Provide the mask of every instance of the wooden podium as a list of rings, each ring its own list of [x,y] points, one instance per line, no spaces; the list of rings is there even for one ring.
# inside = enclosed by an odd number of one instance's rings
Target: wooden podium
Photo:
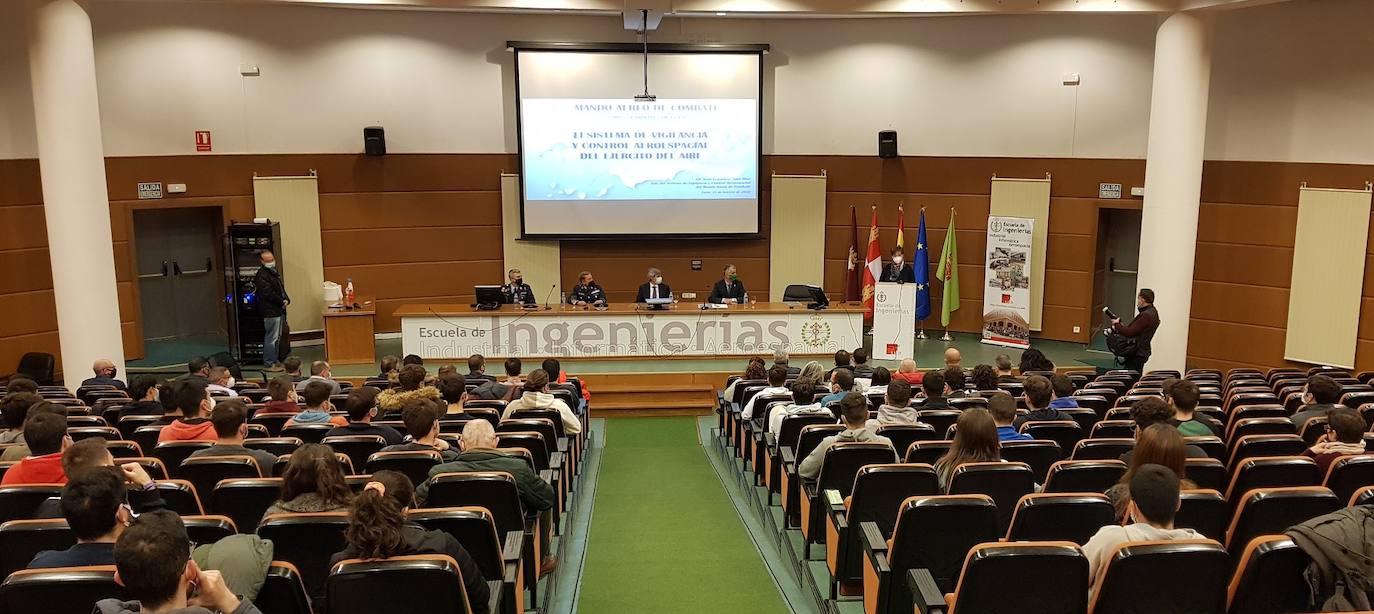
[[[346,364],[370,364],[375,362],[375,333],[374,329],[375,303],[374,297],[357,296],[355,302],[362,307],[358,309],[350,309],[326,307],[323,312],[324,328],[324,337],[326,349],[325,360],[333,365]]]

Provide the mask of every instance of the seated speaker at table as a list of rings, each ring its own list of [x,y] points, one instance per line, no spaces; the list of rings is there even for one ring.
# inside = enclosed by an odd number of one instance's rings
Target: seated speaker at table
[[[576,306],[591,305],[604,305],[608,302],[603,288],[596,283],[591,272],[584,271],[579,274],[578,284],[568,296],[568,303]]]
[[[662,272],[656,268],[650,268],[647,272],[648,281],[640,286],[638,292],[635,303],[644,303],[651,299],[664,299],[672,297],[672,293],[669,285],[663,282]]]
[[[508,273],[508,277],[509,283],[501,287],[503,300],[507,304],[514,304],[535,305],[537,302],[532,289],[528,284],[524,283],[522,272],[518,269],[511,269]]]
[[[732,264],[727,264],[723,270],[723,278],[716,282],[708,301],[715,304],[738,304],[746,302],[747,292],[742,281],[738,277],[736,267]]]

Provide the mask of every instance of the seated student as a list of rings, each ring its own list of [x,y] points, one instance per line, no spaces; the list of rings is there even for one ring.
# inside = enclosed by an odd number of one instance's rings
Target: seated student
[[[187,372],[177,377],[174,382],[178,383],[186,381],[194,381],[206,386],[210,383],[209,379],[211,367],[209,363],[204,357],[196,356],[189,360],[187,364]]]
[[[183,522],[174,512],[162,510],[141,515],[122,532],[115,543],[114,556],[120,583],[132,600],[106,599],[97,602],[95,611],[101,614],[209,614],[214,611],[223,614],[262,614],[249,600],[240,600],[228,586],[219,571],[201,569],[191,557],[192,545]]]
[[[798,367],[794,367],[790,365],[790,358],[788,352],[783,349],[779,348],[774,350],[774,365],[780,365],[786,369],[788,378],[799,376],[801,369]]]
[[[820,400],[819,404],[822,406],[827,406],[831,403],[839,400],[849,392],[854,391],[855,383],[855,378],[852,372],[846,369],[834,369],[830,375],[830,388],[831,392]]]
[[[102,565],[115,565],[114,545],[121,533],[133,520],[133,512],[126,501],[127,490],[124,477],[114,467],[102,467],[97,470],[88,470],[72,477],[63,488],[60,501],[62,517],[66,519],[77,544],[63,550],[51,550],[39,552],[28,565],[29,569]]]
[[[1175,515],[1180,505],[1180,480],[1169,468],[1155,464],[1147,464],[1140,467],[1131,478],[1129,484],[1130,500],[1126,515],[1131,523],[1124,526],[1113,524],[1102,527],[1083,547],[1083,551],[1089,562],[1089,584],[1094,592],[1101,575],[1119,545],[1129,542],[1144,541],[1199,539],[1203,536],[1191,529],[1175,529],[1173,524]]]
[[[345,548],[331,557],[329,564],[331,568],[342,561],[352,559],[381,559],[412,554],[439,554],[449,556],[457,563],[472,614],[489,614],[489,588],[475,560],[451,534],[438,530],[427,530],[407,520],[406,512],[415,504],[414,487],[408,477],[398,471],[384,470],[376,472],[354,500],[349,516],[349,523],[344,533]]]
[[[424,365],[423,358],[415,354],[406,354],[401,360],[400,366],[413,365],[422,366]]]
[[[1021,378],[1015,374],[1010,356],[1006,354],[1000,354],[994,358],[994,364],[999,382],[1016,382],[1021,381]]]
[[[1341,398],[1341,385],[1327,375],[1318,374],[1309,377],[1303,391],[1303,400],[1304,404],[1299,411],[1290,418],[1300,433],[1306,421],[1312,417],[1325,416],[1335,409]]]
[[[475,383],[496,381],[496,377],[485,374],[485,357],[480,354],[472,354],[468,360],[469,373],[464,378]]]
[[[892,380],[891,372],[885,367],[880,366],[874,368],[870,384],[866,389],[865,394],[872,395],[885,394]]]
[[[1042,376],[1034,375],[1025,378],[1023,394],[1029,413],[1019,417],[1014,421],[1014,426],[1019,430],[1024,423],[1034,421],[1070,420],[1071,418],[1051,406],[1051,402],[1053,398],[1053,388],[1049,380]]]
[[[1340,457],[1363,454],[1367,448],[1364,439],[1365,421],[1355,410],[1342,407],[1329,413],[1326,431],[1316,444],[1302,454],[1314,459],[1321,469],[1321,474],[1325,475],[1333,462]]]
[[[94,361],[92,368],[94,376],[83,381],[80,386],[112,386],[117,389],[122,390],[126,390],[126,384],[117,378],[117,367],[111,360],[102,358]]]
[[[464,405],[468,398],[465,376],[455,373],[449,373],[437,378],[435,386],[440,393],[445,409],[444,413],[455,418],[466,419],[476,418],[464,410]]]
[[[284,374],[293,384],[301,381],[305,378],[302,373],[302,358],[295,356],[288,356],[282,363]]]
[[[24,458],[5,472],[0,484],[5,485],[38,484],[63,484],[68,480],[61,464],[62,452],[72,443],[67,434],[67,418],[65,414],[49,411],[31,411],[24,424],[24,438],[31,455]]]
[[[1163,424],[1167,425],[1169,420],[1175,414],[1161,398],[1151,396],[1133,403],[1130,409],[1131,418],[1135,422],[1137,446],[1143,432],[1154,424]],[[1185,445],[1185,456],[1193,458],[1207,458],[1206,452],[1196,445],[1189,444]],[[1123,453],[1120,459],[1130,465],[1134,450]]]
[[[737,384],[741,381],[752,380],[762,380],[766,379],[765,363],[764,359],[760,357],[751,357],[748,362],[746,367],[740,378],[733,381],[724,389],[723,396],[727,402],[732,402],[735,397],[735,392]]]
[[[844,370],[848,371],[853,375],[854,369],[852,362],[851,354],[845,350],[837,350],[834,356],[834,366],[829,374],[833,374],[837,370]]]
[[[868,404],[862,396],[856,393],[850,393],[840,400],[839,408],[845,429],[839,433],[824,438],[810,454],[800,462],[797,470],[800,476],[809,480],[815,480],[819,475],[826,453],[835,443],[856,442],[877,442],[891,445],[891,441],[885,437],[876,434],[876,425],[868,419]]]
[[[159,402],[159,388],[156,379],[149,375],[140,375],[132,378],[127,392],[134,401],[122,407],[119,412],[120,417],[131,415],[148,415],[161,416],[165,413],[163,405]]]
[[[61,453],[61,469],[68,478],[69,483],[89,471],[97,469],[112,470],[121,477],[127,489],[126,503],[130,505],[134,514],[165,508],[165,502],[157,491],[155,482],[138,463],[127,463],[117,466],[103,438],[92,437],[71,444]],[[49,499],[38,506],[32,517],[39,519],[62,518],[64,513],[59,500]]]
[[[425,380],[428,374],[424,367],[419,365],[404,365],[399,371],[397,378],[397,385],[382,391],[376,399],[378,407],[384,412],[399,412],[403,407],[403,403],[410,398],[418,398],[434,401],[440,400],[439,391],[434,387],[425,385]]]
[[[400,365],[400,358],[393,355],[384,355],[379,362],[379,372],[376,379],[385,379],[395,385]]]
[[[250,456],[257,462],[261,475],[270,477],[277,459],[276,455],[266,451],[246,448],[243,444],[247,436],[247,409],[244,403],[236,398],[218,402],[211,412],[210,419],[217,437],[213,446],[191,453],[190,458],[229,456]]]
[[[1055,365],[1045,356],[1041,350],[1034,348],[1028,348],[1022,352],[1018,369],[1023,375],[1032,371],[1040,371],[1051,372],[1055,371]]]
[[[913,386],[917,386],[921,385],[924,376],[924,372],[918,371],[916,363],[914,359],[908,358],[900,360],[898,372],[892,375],[893,380],[901,379],[906,381]]]
[[[3,421],[4,430],[0,431],[0,444],[24,443],[23,426],[31,407],[43,401],[41,397],[34,393],[27,392],[8,393],[0,401],[0,421]]]
[[[235,382],[229,370],[224,367],[217,366],[210,369],[208,378],[209,382],[206,388],[208,393],[216,393],[220,396],[236,397],[238,394],[232,387]]]
[[[967,378],[963,367],[948,367],[941,372],[944,379],[947,398],[963,398],[969,396],[966,388]]]
[[[822,414],[833,417],[831,411],[825,408],[822,403],[815,402],[814,387],[799,383],[792,386],[793,403],[776,408],[769,418],[769,431],[775,434],[779,433],[783,420],[788,416],[808,414]],[[839,374],[847,375],[842,369]]]
[[[1017,414],[1017,408],[1015,400],[1009,393],[999,391],[992,394],[988,399],[988,410],[996,423],[999,441],[1033,440],[1031,435],[1019,432],[1013,424]]]
[[[402,412],[402,418],[406,431],[410,438],[409,442],[384,447],[381,452],[412,451],[438,451],[443,462],[457,460],[458,452],[451,449],[448,443],[439,437],[440,430],[439,417],[444,414],[444,408],[442,404],[416,398],[407,400]]]
[[[41,399],[29,406],[25,414],[25,423],[39,413],[49,413],[61,415],[65,421],[66,413],[65,407]],[[15,445],[7,446],[0,455],[0,461],[19,461],[33,455],[23,436],[21,436]],[[21,435],[23,430],[21,425]]]
[[[912,394],[911,386],[905,380],[895,379],[887,386],[884,403],[878,408],[876,419],[868,420],[868,428],[876,430],[878,426],[892,425],[911,425],[920,424],[917,409],[909,405]]]
[[[501,419],[511,418],[515,412],[526,409],[557,409],[561,417],[565,433],[571,435],[580,433],[582,427],[580,419],[576,416],[566,403],[548,392],[549,375],[542,369],[535,369],[529,376],[525,382],[522,396],[507,404]]]
[[[1129,484],[1135,473],[1143,466],[1152,464],[1169,468],[1178,478],[1186,489],[1196,487],[1194,483],[1186,479],[1186,469],[1187,447],[1181,434],[1175,429],[1164,423],[1155,423],[1138,433],[1135,447],[1129,461],[1127,470],[1116,484],[1110,488],[1105,493],[1113,505],[1117,522],[1127,521],[1127,509],[1130,498]]]
[[[948,391],[943,372],[939,370],[931,370],[924,374],[921,385],[925,397],[914,405],[917,410],[938,410],[953,409],[945,396]]]
[[[158,439],[159,443],[171,441],[214,441],[217,437],[214,430],[214,425],[205,416],[212,408],[212,402],[206,392],[206,386],[195,380],[185,380],[177,384],[174,394],[178,413],[173,421],[161,429]]]
[[[330,447],[320,444],[304,444],[292,453],[283,474],[280,498],[267,509],[265,514],[330,512],[344,510],[351,505],[353,495],[348,485],[340,462]]]
[[[766,377],[769,385],[757,393],[746,402],[741,411],[741,419],[749,420],[754,418],[755,401],[759,398],[786,394],[790,395],[791,390],[785,386],[788,376],[787,366],[775,364],[767,370]]]
[[[24,392],[37,394],[38,386],[35,381],[23,375],[16,375],[11,378],[3,389],[6,394],[11,394]]]
[[[523,364],[519,358],[511,357],[504,362],[503,368],[507,377],[504,382],[492,381],[482,383],[470,393],[470,398],[486,400],[500,400],[509,401],[514,399],[519,394],[524,382],[522,375]]]
[[[980,364],[975,366],[971,374],[971,382],[975,391],[993,391],[998,389],[998,377],[996,371],[991,365],[984,364]]]
[[[855,349],[851,354],[853,362],[853,370],[856,378],[870,378],[873,373],[873,368],[868,364],[869,354],[865,348],[861,347]]]
[[[1073,396],[1075,389],[1074,385],[1070,379],[1065,375],[1057,373],[1049,378],[1053,394],[1049,407],[1055,409],[1079,408],[1077,401]]]
[[[310,382],[301,395],[307,407],[295,415],[284,425],[291,426],[303,424],[331,424],[337,427],[347,426],[348,422],[347,418],[333,414],[334,408],[330,399],[331,394],[328,385],[321,382]],[[371,390],[373,397],[380,392],[377,388],[365,387],[350,392],[350,399],[353,393],[362,390]]]
[[[303,391],[304,387],[310,382],[321,382],[330,386],[331,394],[341,394],[342,389],[339,383],[332,378],[332,373],[330,364],[325,361],[315,361],[311,363],[310,371],[311,375],[307,378],[303,379],[296,383],[295,387],[298,392]]]
[[[956,430],[950,449],[934,463],[934,467],[940,488],[947,492],[955,470],[962,464],[978,462],[1001,462],[999,433],[994,419],[988,411],[980,408],[973,408],[962,412],[956,422]]]
[[[556,494],[549,483],[540,478],[525,460],[518,457],[506,455],[498,451],[498,439],[493,426],[487,420],[472,420],[465,425],[460,441],[461,451],[458,459],[432,467],[429,472],[429,480],[420,485],[416,491],[417,501],[422,504],[426,503],[431,481],[437,475],[454,472],[507,472],[514,478],[519,498],[526,513],[542,515],[544,526],[551,526],[551,510],[556,501]],[[553,571],[557,565],[557,557],[548,553],[541,562],[540,576]],[[549,537],[546,531],[539,536],[543,545],[547,546]],[[549,549],[544,547],[543,552],[549,553]]]
[[[170,382],[165,382],[158,385],[158,400],[163,409],[163,415],[154,422],[155,425],[160,425],[164,426],[170,424],[182,415],[177,403],[176,389],[180,386],[180,381],[174,380]]]
[[[270,380],[267,386],[268,398],[263,407],[258,413],[300,413],[301,409],[298,403],[298,395],[293,383],[289,377],[282,375]]]
[[[559,360],[555,358],[548,358],[543,361],[541,366],[549,375],[551,383],[565,384],[569,384],[569,374],[561,368],[561,364]],[[580,380],[573,386],[581,396],[584,402],[589,402],[591,398],[591,392],[585,383]],[[581,406],[574,409],[580,415],[584,413]]]
[[[1202,436],[1223,436],[1224,429],[1222,425],[1206,416],[1195,413],[1200,397],[1200,390],[1196,383],[1189,380],[1169,379],[1163,385],[1165,403],[1174,411],[1174,415],[1167,422],[1178,429],[1184,437]]]
[[[391,426],[370,424],[378,415],[379,409],[374,403],[374,399],[381,398],[374,388],[369,391],[369,387],[364,387],[350,392],[345,403],[345,409],[348,419],[348,423],[342,426],[338,426],[326,433],[326,437],[356,435],[379,435],[383,437],[386,445],[394,445],[402,443],[405,438]]]

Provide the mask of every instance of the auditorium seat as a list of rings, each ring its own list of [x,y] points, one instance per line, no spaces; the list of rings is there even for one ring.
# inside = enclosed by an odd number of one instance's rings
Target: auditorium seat
[[[1239,506],[1239,501],[1243,500],[1249,491],[1259,488],[1270,488],[1320,485],[1323,477],[1317,464],[1313,459],[1300,456],[1285,456],[1283,457],[1264,457],[1247,459],[1234,469],[1225,497],[1233,510]]]
[[[540,517],[528,515],[522,504],[513,477],[506,472],[463,472],[459,473],[444,473],[432,476],[426,504],[426,508],[479,507],[487,509],[495,520],[498,532],[503,535],[516,531],[524,533],[524,551],[522,552],[524,583],[534,600],[537,590],[537,575],[539,563],[545,555],[540,535],[547,535],[550,529],[543,526]]]
[[[354,475],[355,471],[349,456],[340,452],[335,452],[335,457],[340,463],[342,472],[347,476]],[[278,458],[272,469],[272,477],[281,477],[290,461],[290,454],[278,456]]]
[[[369,474],[384,470],[393,470],[405,474],[416,487],[427,479],[429,470],[441,462],[439,451],[429,450],[411,451],[378,452],[367,458],[365,471]]]
[[[329,614],[369,614],[385,611],[405,612],[409,614],[471,614],[471,610],[457,563],[447,555],[421,554],[374,560],[351,559],[339,562],[330,571],[327,583],[327,601]],[[498,612],[501,593],[499,582],[488,582],[494,584],[488,611]]]
[[[212,446],[214,442],[206,441],[168,441],[155,445],[151,450],[151,455],[161,460],[168,472],[171,478],[181,478],[181,463],[194,453]]]
[[[1066,408],[1057,410],[1062,414],[1067,416],[1077,423],[1080,428],[1080,439],[1087,436],[1092,430],[1094,426],[1100,419],[1099,415],[1094,409],[1083,407],[1077,408]],[[1071,451],[1073,447],[1065,447],[1065,451]]]
[[[801,528],[807,544],[822,543],[824,538],[825,522],[825,509],[820,499],[825,491],[837,491],[841,498],[850,496],[858,471],[866,465],[894,463],[898,461],[895,451],[887,443],[873,442],[841,442],[833,445],[825,451],[819,474],[815,482],[801,480],[802,489],[800,501]]]
[[[236,478],[262,478],[262,473],[254,457],[245,455],[233,456],[204,456],[184,459],[178,471],[182,478],[192,483],[196,488],[197,493],[211,493],[221,480]]]
[[[43,502],[52,497],[60,497],[62,486],[57,484],[27,484],[23,485],[0,485],[0,523],[12,520],[32,519],[34,513]]]
[[[937,460],[948,452],[952,445],[952,440],[936,440],[932,441],[919,441],[912,444],[906,452],[903,459],[904,463],[920,463],[933,465]]]
[[[827,491],[822,499],[826,508],[826,561],[831,577],[831,599],[837,598],[839,585],[862,580],[862,538],[858,529],[862,523],[872,523],[884,538],[891,536],[901,504],[910,497],[940,495],[937,476],[929,464],[870,464],[859,469],[853,481],[853,492],[846,498],[837,491]]]
[[[321,443],[328,432],[335,428],[333,424],[291,424],[293,425],[283,427],[279,432],[272,434],[275,436],[290,437],[294,437],[299,439],[305,443]]]
[[[763,470],[764,484],[770,494],[782,494],[782,487],[783,448],[793,452],[797,450],[805,428],[812,425],[831,428],[820,428],[809,431],[807,449],[809,453],[823,437],[843,430],[843,426],[836,424],[833,416],[821,414],[800,414],[786,417],[782,420],[776,438],[771,433],[765,436],[766,455]]]
[[[387,445],[385,439],[379,435],[344,435],[323,438],[320,443],[328,446],[337,453],[347,455],[353,468],[364,467],[369,457],[378,452]]]
[[[1348,502],[1348,506],[1365,505],[1374,504],[1374,486],[1366,486],[1358,489],[1352,495]]]
[[[954,426],[962,412],[959,410],[918,410],[918,420],[922,423],[928,424],[933,428],[935,433],[943,437],[950,437],[948,434],[950,427]]]
[[[986,409],[988,402],[986,398],[979,396],[968,396],[964,397],[953,397],[946,399],[952,408],[959,410],[964,410],[972,408],[982,408]]]
[[[1234,442],[1245,436],[1268,434],[1293,434],[1297,432],[1291,420],[1286,417],[1259,417],[1257,418],[1246,418],[1238,420],[1232,423],[1227,433],[1228,440]]]
[[[65,519],[41,519],[39,520],[12,520],[0,524],[0,578],[4,578],[15,571],[25,568],[35,555],[45,550],[63,550],[75,544],[75,537]]]
[[[1134,448],[1135,439],[1117,438],[1092,438],[1079,441],[1074,449],[1070,458],[1072,460],[1116,460]]]
[[[523,572],[521,558],[524,536],[522,531],[515,531],[502,535],[498,533],[495,520],[486,509],[478,507],[460,507],[456,508],[435,508],[411,510],[407,516],[408,520],[430,530],[438,530],[452,535],[472,557],[487,581],[498,580],[502,588],[501,602],[506,614],[514,614],[522,609],[518,606],[524,598]]]
[[[977,545],[967,554],[954,593],[942,594],[929,572],[924,569],[908,570],[909,584],[916,601],[916,613],[921,614],[936,612],[955,614],[978,614],[991,612],[1050,611],[1058,613],[1086,613],[1088,597],[1088,561],[1080,549],[1072,543],[1049,541],[1034,543],[990,543]],[[1051,583],[1044,578],[1055,578]]]
[[[1341,508],[1343,504],[1332,491],[1323,487],[1306,487],[1262,488],[1248,491],[1240,501],[1227,532],[1226,547],[1234,559],[1238,560],[1251,539],[1261,535],[1282,533],[1290,527]]]
[[[1130,420],[1103,420],[1093,425],[1090,434],[1090,439],[1133,439],[1135,434],[1135,423]]]
[[[253,603],[263,612],[274,614],[312,614],[309,599],[299,570],[289,562],[276,560],[270,563],[263,585]]]
[[[113,458],[120,462],[127,462],[127,459],[141,457],[143,456],[142,448],[136,442],[128,440],[115,440],[106,442],[106,448],[110,453]]]
[[[181,479],[170,479],[168,480],[156,480],[155,484],[159,494],[163,499],[168,509],[175,512],[179,515],[203,515],[205,512],[198,492],[191,482]]]
[[[844,430],[844,425],[826,423],[803,426],[799,432],[795,450],[784,445],[780,447],[781,481],[779,490],[785,525],[789,527],[798,527],[800,523],[801,494],[800,477],[797,473],[797,465],[813,451],[825,437],[838,434]]]
[[[163,417],[150,415],[129,415],[118,418],[115,424],[116,428],[120,430],[122,439],[137,441],[142,445],[144,442],[134,438],[136,431],[142,427],[149,426],[154,426]],[[154,446],[157,443],[155,434],[151,441]],[[160,428],[155,430],[160,432]]]
[[[266,451],[279,457],[293,452],[304,444],[300,439],[292,437],[265,437],[263,438],[250,438],[245,440],[243,444],[246,448]],[[271,473],[271,467],[261,467],[265,475]]]
[[[288,561],[298,569],[309,594],[313,595],[320,594],[329,571],[329,561],[332,555],[343,550],[345,546],[344,532],[348,523],[348,512],[323,512],[317,513],[276,514],[265,517],[257,527],[257,534],[264,539],[271,540],[274,545],[274,559]]]
[[[1349,501],[1352,495],[1362,487],[1374,485],[1374,453],[1341,457],[1332,462],[1322,484],[1332,490],[1341,501]]]
[[[1077,443],[1084,438],[1084,430],[1075,420],[1057,420],[1055,421],[1029,421],[1022,424],[1020,432],[1030,435],[1034,440],[1048,440],[1056,442],[1061,450],[1066,454],[1071,452]]]
[[[1240,438],[1235,443],[1230,454],[1229,467],[1237,467],[1245,460],[1249,458],[1283,456],[1297,456],[1302,454],[1308,447],[1298,435],[1293,434],[1281,435],[1252,435]]]
[[[276,437],[280,436],[286,424],[298,414],[291,412],[268,412],[266,413],[256,413],[250,419],[248,423],[262,425],[267,429],[271,437]]]
[[[1115,511],[1105,494],[1087,492],[1082,493],[1034,493],[1023,496],[1015,506],[1009,528],[1006,534],[1006,541],[1064,541],[1083,545],[1101,528],[1115,523]]]
[[[153,455],[152,452],[158,444],[158,440],[160,433],[164,425],[150,423],[142,426],[136,426],[133,432],[125,435],[125,439],[131,440],[137,443],[145,455]],[[125,419],[121,419],[121,425],[124,423]]]
[[[1319,438],[1326,434],[1329,421],[1329,416],[1314,416],[1305,420],[1303,424],[1296,426],[1296,431],[1303,439],[1306,444],[1310,446],[1316,444]]]
[[[998,533],[1005,534],[1017,504],[1021,497],[1035,491],[1034,473],[1026,463],[1012,462],[978,462],[959,465],[954,471],[948,485],[948,495],[981,494],[991,497],[997,507]]]
[[[1310,589],[1303,577],[1310,559],[1292,540],[1283,535],[1263,535],[1251,540],[1236,565],[1236,571],[1229,585],[1227,614],[1268,614],[1278,612],[1309,612],[1308,597]]]
[[[1151,542],[1128,542],[1119,546],[1109,558],[1105,568],[1099,575],[1091,609],[1096,614],[1124,612],[1222,612],[1226,601],[1226,581],[1230,574],[1230,563],[1226,550],[1212,540],[1176,540]]]
[[[1043,484],[1043,492],[1056,493],[1104,492],[1117,483],[1125,473],[1127,466],[1123,461],[1113,459],[1111,460],[1070,460],[1060,461],[1052,465]]]
[[[188,537],[193,544],[212,544],[226,537],[232,536],[238,532],[237,527],[231,518],[221,515],[188,515],[180,517],[188,533]]]
[[[1185,458],[1185,472],[1186,478],[1194,483],[1197,488],[1215,490],[1219,492],[1226,492],[1229,481],[1226,467],[1222,461],[1210,458]]]
[[[910,498],[903,502],[890,540],[884,540],[876,525],[864,522],[860,526],[865,556],[863,573],[865,614],[892,614],[912,612],[913,597],[905,578],[909,569],[927,569],[940,592],[954,591],[965,556],[978,544],[998,541],[997,506],[987,495],[943,495]]]
[[[1027,464],[1031,469],[1036,483],[1043,483],[1047,477],[1050,467],[1063,458],[1064,454],[1059,444],[1051,440],[1034,439],[1036,440],[1016,440],[1000,442],[1002,459],[1012,462],[1021,462]]]
[[[877,434],[887,438],[892,442],[892,446],[895,451],[903,452],[909,448],[911,444],[917,441],[931,441],[940,439],[935,428],[928,424],[916,424],[912,425],[882,425],[877,430]]]
[[[1286,418],[1292,415],[1280,404],[1248,404],[1234,407],[1226,411],[1227,420],[1226,424],[1228,431],[1232,425],[1241,420],[1253,418],[1267,418],[1271,417]]]
[[[1175,528],[1191,528],[1206,537],[1220,542],[1225,539],[1230,520],[1227,503],[1219,491],[1204,489],[1189,489],[1180,491],[1180,506],[1175,518]]]
[[[224,515],[232,519],[236,527],[243,533],[253,533],[268,508],[280,498],[282,478],[264,477],[266,478],[241,478],[227,479],[218,483],[210,492],[207,506],[209,512]]]
[[[0,612],[7,614],[93,613],[97,601],[108,598],[128,599],[124,589],[115,582],[116,566],[100,566],[21,570],[9,575],[0,586]]]

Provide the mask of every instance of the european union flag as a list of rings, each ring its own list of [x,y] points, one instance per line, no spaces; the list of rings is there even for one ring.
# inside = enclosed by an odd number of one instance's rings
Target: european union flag
[[[922,207],[919,220],[916,248],[912,264],[917,288],[917,297],[916,320],[922,321],[930,316],[931,307],[929,259],[925,215]]]

